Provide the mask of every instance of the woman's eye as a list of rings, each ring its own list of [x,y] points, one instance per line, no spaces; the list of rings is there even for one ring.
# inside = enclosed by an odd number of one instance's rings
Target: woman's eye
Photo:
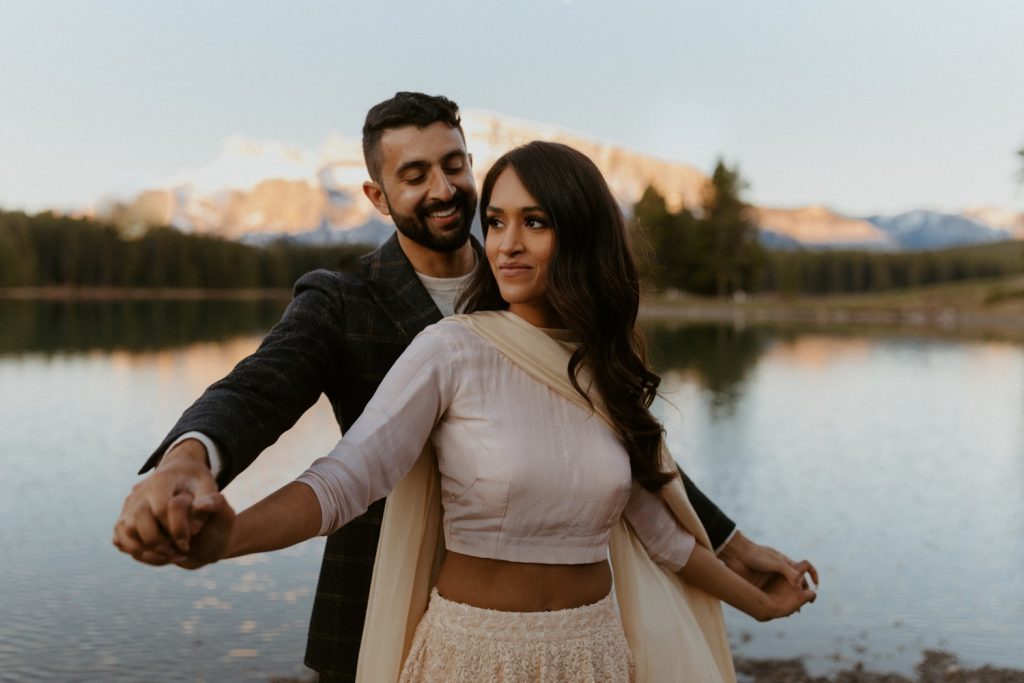
[[[498,228],[502,227],[501,221],[495,217],[488,217],[486,220],[486,225],[489,229],[494,228]]]
[[[529,217],[525,219],[524,224],[527,227],[533,229],[538,229],[547,227],[547,223],[542,219],[538,217]]]

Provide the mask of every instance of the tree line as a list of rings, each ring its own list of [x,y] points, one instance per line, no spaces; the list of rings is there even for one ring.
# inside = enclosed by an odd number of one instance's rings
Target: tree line
[[[657,290],[677,290],[695,294],[724,296],[739,291],[754,291],[758,284],[757,278],[766,258],[766,251],[759,243],[757,229],[749,219],[749,208],[740,197],[746,186],[737,169],[728,167],[720,160],[701,195],[701,204],[695,212],[684,206],[674,213],[668,209],[665,199],[652,187],[647,187],[641,198],[634,206],[634,244],[638,245],[642,277]]]
[[[774,251],[763,248],[742,195],[747,186],[737,169],[718,162],[697,207],[670,211],[664,198],[650,186],[634,206],[633,236],[639,250],[641,274],[647,286],[659,291],[680,291],[702,296],[729,296],[737,293],[820,294],[866,293],[977,278],[994,278],[1024,272],[1024,242],[1010,242],[922,252],[830,251]],[[282,240],[262,248],[206,235],[186,234],[169,227],[154,227],[138,237],[128,237],[112,224],[46,213],[35,215],[0,211],[0,287],[53,286],[172,288],[289,288],[301,274],[317,268],[352,271],[358,267],[358,258],[372,247],[359,245],[305,246]]]
[[[886,252],[862,250],[768,250],[761,245],[751,212],[741,195],[747,186],[738,169],[719,161],[703,192],[699,206],[670,211],[663,196],[649,186],[634,207],[634,243],[638,245],[642,278],[653,290],[683,292],[704,296],[725,296],[743,293],[809,294],[814,295],[868,293],[979,278],[992,278],[1024,273],[1024,242],[1017,241],[916,252]]]
[[[373,247],[358,245],[307,246],[281,241],[259,247],[205,235],[186,234],[169,227],[152,228],[137,238],[128,238],[112,224],[45,213],[36,215],[0,211],[0,287],[45,286],[176,288],[267,288],[290,287],[300,275],[314,269],[353,270],[358,267],[358,258]]]

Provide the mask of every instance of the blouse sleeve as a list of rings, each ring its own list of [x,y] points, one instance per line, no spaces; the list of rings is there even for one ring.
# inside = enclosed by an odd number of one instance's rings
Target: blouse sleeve
[[[695,544],[695,538],[680,526],[671,512],[658,495],[647,490],[634,481],[632,485],[631,495],[623,514],[627,519],[651,558],[660,565],[677,573],[687,563]]]
[[[332,533],[351,520],[365,513],[372,503],[388,495],[416,462],[433,429],[449,406],[456,390],[457,352],[450,338],[435,326],[417,336],[391,368],[360,416],[326,457],[318,458],[297,480],[310,486],[319,500],[322,514],[321,535]]]

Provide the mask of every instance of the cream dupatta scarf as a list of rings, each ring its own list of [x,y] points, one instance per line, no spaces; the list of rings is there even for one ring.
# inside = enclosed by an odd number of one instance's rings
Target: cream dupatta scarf
[[[632,651],[639,683],[657,683],[679,681],[699,683],[734,683],[735,674],[719,601],[683,581],[651,560],[628,524],[623,520],[613,528],[610,541],[610,556],[614,578],[614,588],[626,636]],[[425,609],[444,552],[441,522],[440,478],[435,454],[429,443],[413,468],[388,497],[375,562],[369,602],[360,648],[357,682],[397,681],[416,629]],[[491,311],[446,318],[464,324],[496,348],[531,377],[588,411],[589,406],[568,381],[567,364],[574,346],[554,340],[540,330],[507,311]],[[662,497],[681,525],[706,547],[710,547],[708,537],[689,501],[679,478],[662,488]],[[611,425],[602,403],[595,400],[595,413]],[[675,466],[667,452],[663,450],[664,469]]]

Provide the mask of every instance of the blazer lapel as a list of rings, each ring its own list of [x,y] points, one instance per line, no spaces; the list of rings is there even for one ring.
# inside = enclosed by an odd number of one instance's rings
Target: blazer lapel
[[[414,271],[412,266],[400,246],[396,235],[392,235],[380,248],[363,257],[363,271],[371,293],[378,305],[391,319],[408,342],[427,326],[441,320],[442,315]],[[470,239],[478,258],[482,258],[482,248],[472,235]]]

